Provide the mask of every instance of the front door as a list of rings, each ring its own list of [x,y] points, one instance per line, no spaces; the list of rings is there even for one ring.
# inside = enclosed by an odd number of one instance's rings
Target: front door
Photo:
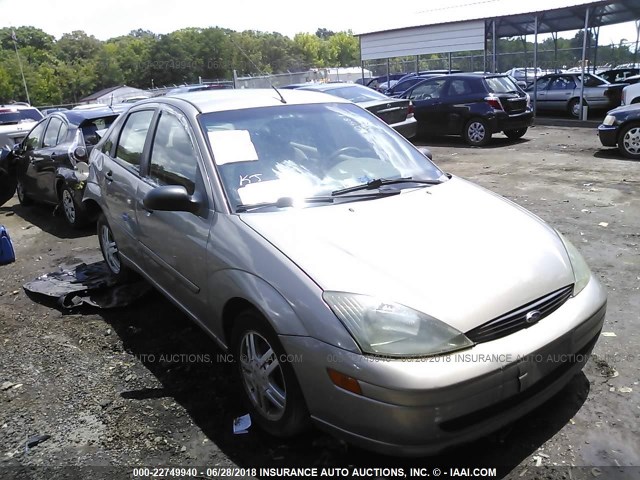
[[[164,291],[196,318],[204,319],[207,314],[206,284],[207,276],[207,247],[213,212],[202,173],[203,167],[193,134],[184,117],[180,112],[164,107],[160,112],[151,146],[148,164],[145,168],[145,175],[139,185],[137,195],[136,212],[140,233],[140,240],[145,256],[145,269]],[[145,195],[153,189],[165,185],[182,185],[190,195],[197,195],[203,206],[197,213],[171,211],[153,211],[146,208],[143,202]]]

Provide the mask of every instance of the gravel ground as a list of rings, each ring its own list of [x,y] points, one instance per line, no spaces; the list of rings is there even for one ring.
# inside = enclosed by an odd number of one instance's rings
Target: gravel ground
[[[232,420],[245,412],[239,400],[239,387],[216,345],[155,291],[128,308],[106,311],[85,308],[62,312],[55,304],[26,296],[22,284],[65,263],[99,257],[94,231],[73,232],[47,207],[21,207],[15,197],[0,209],[0,222],[8,227],[16,248],[17,262],[0,268],[0,478],[34,478],[77,477],[132,478],[132,466],[267,467],[315,466],[320,467],[384,467],[400,469],[407,477],[420,476],[410,468],[443,468],[447,476],[456,476],[449,468],[497,467],[498,478],[640,478],[640,355],[638,351],[640,318],[640,163],[622,159],[615,150],[601,149],[594,128],[536,126],[521,141],[511,142],[499,134],[487,148],[468,148],[457,138],[418,141],[431,147],[436,162],[447,171],[466,178],[519,203],[556,227],[578,246],[609,292],[608,312],[603,333],[586,368],[557,396],[513,425],[489,437],[439,456],[419,459],[399,459],[375,455],[346,446],[317,431],[291,442],[276,441],[252,427],[247,435],[232,434]],[[48,439],[28,449],[27,440],[36,435],[49,435]],[[19,467],[50,467],[46,470],[20,470]],[[364,471],[380,478],[390,472]],[[124,467],[109,472],[107,465]]]

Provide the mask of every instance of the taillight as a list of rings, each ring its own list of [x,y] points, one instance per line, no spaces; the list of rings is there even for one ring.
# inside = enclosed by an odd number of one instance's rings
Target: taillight
[[[504,109],[499,98],[491,96],[489,96],[484,99],[488,104],[488,105],[497,110],[504,110]]]
[[[415,111],[413,103],[410,100],[408,107],[407,114],[407,118],[410,118],[414,116],[414,111]]]

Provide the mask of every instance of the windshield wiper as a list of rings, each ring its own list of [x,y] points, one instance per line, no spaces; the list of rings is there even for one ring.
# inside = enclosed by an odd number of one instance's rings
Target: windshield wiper
[[[248,212],[255,209],[272,207],[281,208],[294,207],[294,199],[291,197],[280,197],[277,201],[271,202],[264,202],[253,204],[240,204],[236,205],[236,213]],[[348,199],[354,199],[363,200],[390,196],[399,194],[400,190],[389,191],[366,193],[362,193],[349,196]],[[332,196],[316,196],[304,198],[301,201],[305,203],[333,203],[337,200],[332,192]]]
[[[440,180],[426,180],[414,179],[411,177],[402,177],[404,178],[386,179],[381,178],[372,180],[366,183],[333,191],[331,195],[336,196],[362,190],[371,190],[378,189],[383,186],[402,183],[412,183],[430,185],[436,185],[443,182]]]

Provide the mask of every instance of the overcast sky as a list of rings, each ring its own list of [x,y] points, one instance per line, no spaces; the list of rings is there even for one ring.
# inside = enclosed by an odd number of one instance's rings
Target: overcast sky
[[[352,29],[355,33],[387,29],[392,27],[413,25],[436,17],[443,18],[461,13],[454,7],[462,5],[464,13],[482,17],[496,13],[503,13],[513,7],[520,8],[521,0],[428,0],[404,3],[400,14],[395,2],[382,1],[378,2],[355,0],[217,0],[91,0],[87,1],[55,0],[0,0],[0,27],[30,25],[37,27],[59,39],[62,34],[75,30],[82,30],[102,40],[125,34],[140,27],[155,33],[166,33],[186,27],[205,27],[218,26],[239,31],[246,30],[275,31],[291,37],[300,32],[314,33],[319,26],[335,31]],[[621,38],[635,42],[636,36],[634,22],[601,28],[600,44],[618,43]],[[536,9],[555,8],[570,3],[581,3],[580,0],[537,0],[529,5]],[[573,38],[574,31],[559,35]]]

